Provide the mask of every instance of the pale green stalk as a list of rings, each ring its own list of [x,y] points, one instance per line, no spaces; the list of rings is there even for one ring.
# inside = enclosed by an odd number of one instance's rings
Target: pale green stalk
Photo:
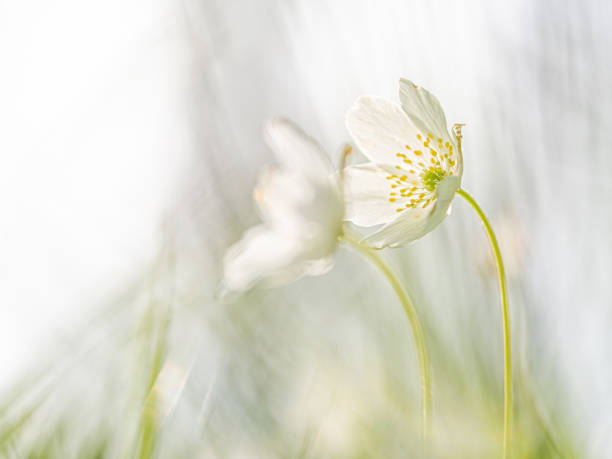
[[[137,457],[141,459],[148,459],[152,457],[155,449],[157,438],[159,434],[158,430],[159,426],[159,422],[157,410],[157,406],[159,402],[154,387],[155,382],[160,372],[165,354],[168,327],[170,322],[168,310],[162,320],[159,330],[153,358],[151,365],[147,383],[146,397],[141,416],[140,425],[139,453]],[[153,334],[153,329],[150,333]]]
[[[357,238],[345,233],[343,239],[359,252],[369,258],[378,269],[384,274],[397,296],[409,320],[415,345],[417,352],[421,375],[422,407],[421,412],[422,434],[424,439],[429,436],[431,428],[431,410],[432,402],[429,363],[426,349],[422,327],[413,303],[397,277],[385,262],[375,252],[359,242]]]
[[[504,432],[503,445],[504,459],[511,458],[511,449],[513,406],[512,372],[511,337],[508,298],[504,265],[500,249],[494,232],[486,216],[480,207],[472,197],[465,190],[461,189],[456,192],[465,199],[473,208],[480,218],[484,226],[490,241],[494,254],[498,273],[498,277],[502,309],[503,325],[504,353]]]
[[[143,325],[149,335],[146,342],[146,348],[153,347],[153,353],[147,378],[144,405],[141,412],[137,448],[137,453],[132,456],[141,459],[149,459],[153,457],[159,438],[160,418],[158,394],[155,387],[156,381],[160,373],[166,355],[168,343],[168,335],[173,309],[174,285],[172,282],[167,300],[160,301],[155,298],[146,313]],[[170,247],[166,253],[169,269],[173,274],[175,265],[174,253]]]

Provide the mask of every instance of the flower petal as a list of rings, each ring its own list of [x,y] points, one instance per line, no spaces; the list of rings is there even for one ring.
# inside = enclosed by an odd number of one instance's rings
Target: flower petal
[[[304,177],[297,172],[283,170],[272,167],[266,167],[260,174],[252,196],[260,212],[262,219],[274,227],[299,228],[303,223],[305,217],[300,210],[314,201],[315,195],[314,186]]]
[[[317,233],[319,239],[326,240],[335,238],[340,234],[343,217],[343,204],[340,194],[335,186],[331,186],[333,178],[322,176],[323,182],[309,180],[297,171],[291,171],[276,169],[271,167],[264,170],[260,175],[254,194],[254,199],[258,207],[263,220],[272,228],[291,232],[296,236],[306,234],[307,238]]]
[[[447,214],[448,209],[456,191],[460,185],[460,178],[455,176],[448,176],[439,182],[436,188],[436,202],[434,207],[429,211],[422,209],[412,209],[403,213],[393,221],[389,223],[379,230],[364,239],[367,244],[375,248],[394,247],[417,240],[434,229],[440,224]]]
[[[333,167],[329,158],[320,145],[292,122],[283,118],[275,118],[266,122],[264,126],[264,139],[275,154],[283,169],[300,173],[312,180],[321,181],[327,180],[329,175],[333,172]]]
[[[369,96],[360,96],[345,116],[347,128],[360,150],[374,163],[392,164],[398,161],[397,154],[406,152],[406,145],[410,146],[414,144],[419,133],[417,128],[400,107],[385,99]]]
[[[371,163],[347,167],[344,171],[344,185],[345,219],[357,225],[366,227],[389,223],[397,218],[398,214],[397,210],[398,206],[389,200],[390,196],[389,191],[391,183],[388,179],[389,175],[398,171],[389,166],[384,166]]]
[[[449,169],[454,171],[456,175],[461,176],[463,167],[456,137],[454,134],[449,134],[446,118],[443,110],[437,98],[431,93],[425,89],[414,84],[412,81],[401,78],[399,84],[399,96],[403,110],[417,127],[426,134],[430,133],[438,139],[442,139],[443,144],[449,142],[453,150],[451,154],[451,158],[456,164]]]
[[[305,249],[304,244],[309,242],[299,237],[293,237],[293,233],[279,231],[260,225],[248,230],[241,240],[229,249],[224,260],[224,275],[220,295],[221,299],[227,299],[234,293],[247,290],[257,284],[267,287],[273,287],[291,282],[304,275],[315,275],[322,274],[332,267],[331,253],[321,253],[319,257],[310,259],[308,255],[314,255],[313,250]]]
[[[399,84],[399,96],[401,103],[403,109],[413,122],[422,132],[427,133],[432,132],[436,137],[441,138],[445,141],[451,140],[448,130],[444,112],[439,102],[435,96],[424,88],[416,86],[412,81],[401,78]]]

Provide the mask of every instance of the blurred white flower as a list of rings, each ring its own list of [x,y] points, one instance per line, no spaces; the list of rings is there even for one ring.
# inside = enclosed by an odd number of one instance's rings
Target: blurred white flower
[[[444,113],[436,97],[424,89],[402,78],[399,84],[400,107],[385,99],[368,96],[361,96],[348,112],[346,119],[347,127],[356,144],[371,162],[345,168],[345,181],[346,219],[357,225],[366,227],[384,225],[377,231],[365,238],[365,242],[376,248],[400,245],[420,238],[439,225],[449,211],[450,205],[456,190],[460,187],[462,174],[461,125],[455,125],[451,136],[448,130]]]
[[[221,293],[222,298],[233,292],[245,291],[256,284],[271,287],[290,282],[304,275],[318,275],[327,272],[332,266],[332,256],[342,232],[343,208],[341,194],[331,162],[317,142],[307,135],[296,125],[286,119],[274,119],[265,124],[264,139],[279,160],[280,167],[268,168],[262,172],[254,192],[254,198],[264,222],[249,230],[242,239],[228,250],[224,262],[224,276]]]

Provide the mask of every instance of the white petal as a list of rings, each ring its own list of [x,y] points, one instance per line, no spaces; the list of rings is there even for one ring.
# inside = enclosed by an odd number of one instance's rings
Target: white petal
[[[445,142],[451,139],[448,132],[447,124],[444,112],[438,100],[433,94],[421,87],[419,87],[410,81],[405,79],[400,79],[399,86],[399,96],[401,103],[403,109],[413,122],[423,132],[427,133],[431,132],[437,137],[443,138]]]
[[[385,99],[369,96],[360,96],[345,116],[347,128],[360,150],[374,163],[393,164],[398,161],[397,153],[407,153],[406,145],[413,146],[417,138],[418,130],[414,124],[403,111],[400,107]]]
[[[234,293],[247,290],[257,284],[267,287],[273,287],[291,282],[306,274],[311,275],[322,274],[331,268],[331,259],[329,251],[319,258],[307,258],[318,250],[314,247],[304,247],[305,239],[295,238],[291,232],[276,231],[261,225],[249,230],[240,241],[229,249],[224,260],[224,275],[220,297],[227,299]]]
[[[391,183],[387,178],[395,170],[390,166],[382,166],[372,163],[367,163],[360,165],[347,167],[344,171],[345,220],[349,220],[357,225],[365,227],[389,223],[397,218],[398,214],[397,209],[398,205],[389,201]]]
[[[330,177],[323,177],[323,182],[311,181],[298,172],[268,168],[261,174],[254,192],[254,199],[259,209],[263,219],[270,227],[294,233],[294,237],[303,236],[310,238],[315,234],[320,238],[336,238],[340,232],[343,218],[343,203],[337,188]]]
[[[275,227],[299,227],[305,219],[300,210],[314,201],[315,197],[314,185],[299,173],[268,167],[260,173],[257,184],[253,193],[254,200],[264,221]]]
[[[452,159],[456,160],[456,165],[451,168],[455,174],[461,176],[462,172],[462,163],[458,148],[458,144],[455,135],[449,134],[446,118],[443,110],[437,98],[431,93],[425,89],[414,84],[412,81],[401,78],[399,84],[399,96],[401,103],[403,109],[417,127],[426,134],[432,133],[436,139],[442,139],[443,143],[449,142],[453,147],[453,152]]]
[[[313,180],[321,181],[327,179],[328,175],[334,171],[329,158],[319,144],[291,121],[281,118],[275,118],[266,122],[264,126],[264,139],[275,154],[283,169],[297,172]]]
[[[394,221],[386,225],[378,231],[365,238],[365,242],[369,245],[376,248],[390,247],[394,247],[417,240],[434,229],[440,224],[447,214],[448,209],[456,191],[460,185],[460,178],[455,176],[448,176],[438,183],[436,190],[436,201],[435,205],[431,211],[417,213],[413,212],[404,212]]]

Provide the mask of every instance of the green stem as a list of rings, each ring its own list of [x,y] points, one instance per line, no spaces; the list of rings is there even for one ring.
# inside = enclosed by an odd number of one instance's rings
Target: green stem
[[[481,219],[486,231],[493,249],[497,267],[503,318],[504,358],[504,433],[503,444],[504,458],[507,459],[511,457],[511,446],[512,426],[513,408],[512,399],[513,395],[512,388],[512,383],[513,379],[512,374],[511,337],[508,299],[505,272],[502,256],[498,243],[490,223],[482,210],[471,195],[469,195],[465,190],[461,189],[456,192],[465,199],[473,208]]]
[[[166,351],[167,337],[170,319],[170,311],[168,306],[160,306],[163,310],[158,318],[151,311],[150,323],[150,344],[155,345],[153,357],[147,381],[146,394],[140,420],[140,428],[139,454],[136,456],[142,459],[148,459],[152,457],[154,452],[158,435],[159,421],[158,405],[160,402],[154,389],[154,386],[161,370]],[[160,321],[159,329],[154,331],[156,319]],[[158,341],[153,342],[154,338]],[[157,336],[153,335],[157,332]]]
[[[343,237],[345,241],[362,254],[371,260],[373,263],[385,276],[397,295],[409,320],[411,326],[413,337],[417,352],[421,373],[422,407],[421,412],[422,434],[424,439],[429,436],[431,428],[431,407],[432,403],[429,364],[422,327],[418,318],[417,312],[409,296],[394,273],[383,260],[372,250],[360,243],[358,239],[350,235],[345,233]]]

